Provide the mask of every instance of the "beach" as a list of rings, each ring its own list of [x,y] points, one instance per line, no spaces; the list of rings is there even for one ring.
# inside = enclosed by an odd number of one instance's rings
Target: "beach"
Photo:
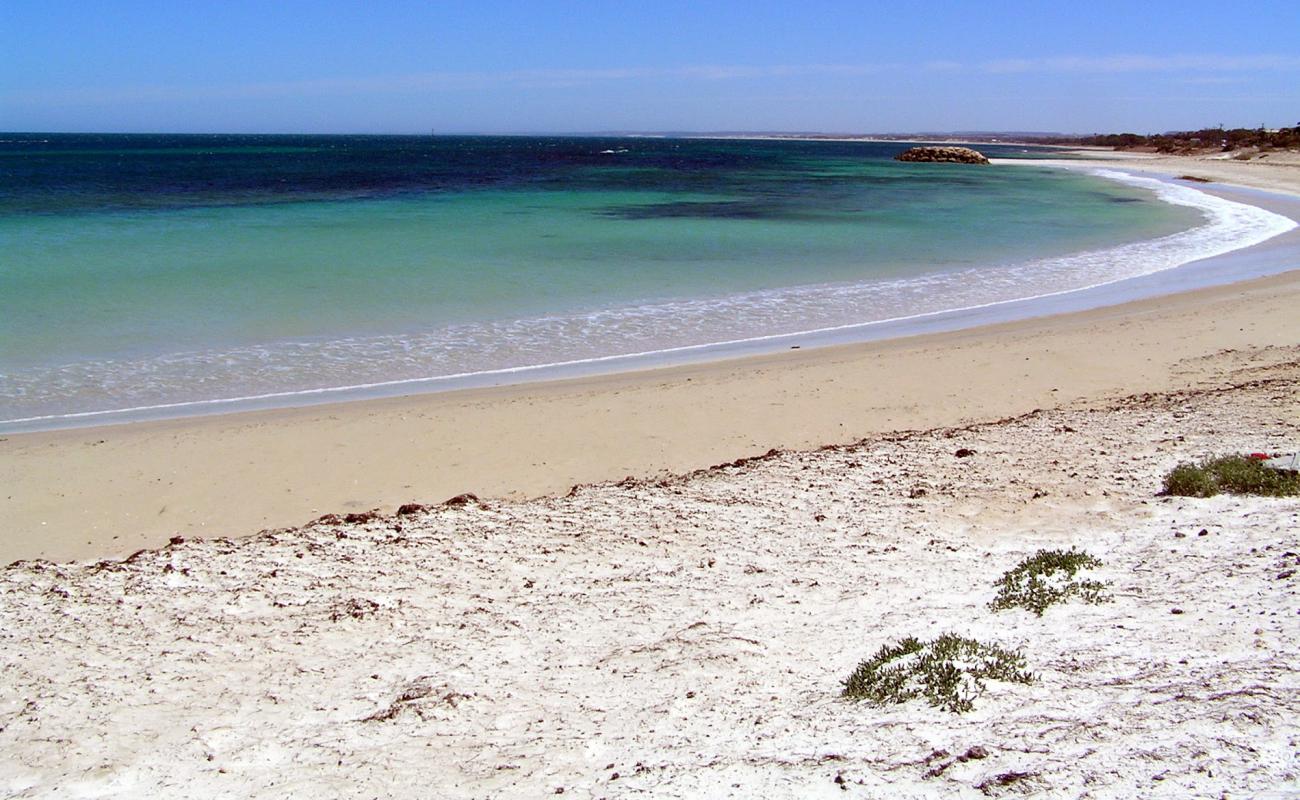
[[[1250,280],[957,330],[565,380],[304,407],[4,436],[0,443],[0,513],[6,521],[1,579],[0,791],[14,797],[193,796],[481,797],[491,795],[711,797],[1287,796],[1298,791],[1300,501],[1293,498],[1161,496],[1161,478],[1176,464],[1218,454],[1295,451],[1300,431],[1300,269]],[[973,636],[1023,653],[1032,683],[991,683],[966,715],[916,701],[882,708],[838,696],[849,671],[890,641],[945,633]],[[1110,602],[993,612],[994,581],[1038,548],[1080,548],[1099,559]],[[1300,168],[1255,163],[1112,159],[1107,166],[1300,193]],[[1300,235],[1295,230],[1259,246],[1300,268]],[[1251,269],[1246,251],[1212,263]],[[1259,195],[1261,205],[1282,211],[1295,201]]]
[[[6,678],[0,701],[0,790],[12,797],[271,797],[324,792],[334,797],[635,796],[676,797],[1149,797],[1288,796],[1300,789],[1295,748],[1300,701],[1297,596],[1300,506],[1295,498],[1160,498],[1161,476],[1176,462],[1215,453],[1282,449],[1300,437],[1300,350],[1295,345],[1234,347],[1184,361],[1177,381],[1202,387],[1089,402],[983,423],[871,437],[845,446],[780,453],[676,477],[582,487],[564,496],[409,507],[397,515],[328,516],[308,526],[243,538],[181,539],[122,561],[17,564],[0,575],[1,656]],[[1021,651],[1035,679],[1028,685],[991,682],[966,715],[933,708],[921,700],[884,708],[840,699],[841,682],[860,660],[900,637],[957,633]],[[1111,602],[992,612],[997,576],[1040,548],[1080,548],[1103,562],[1091,575],[1108,583]]]
[[[950,425],[1144,391],[1165,391],[1196,383],[1195,359],[1224,350],[1291,345],[1300,339],[1294,314],[1300,278],[1293,273],[1107,307],[921,336],[575,379],[307,407],[26,434],[9,434],[0,439],[0,511],[8,521],[0,562],[36,558],[64,560],[127,554],[177,536],[239,536],[305,521],[321,514],[395,508],[404,502],[436,500],[465,492],[517,499],[565,492],[574,484],[679,473],[775,448],[810,448],[882,432]],[[1215,170],[1216,179],[1300,194],[1300,167],[1202,160],[1115,159],[1108,166],[1176,175]],[[1293,231],[1264,244],[1276,259],[1300,250],[1300,235]],[[1149,280],[1154,292],[1175,279],[1164,273]]]

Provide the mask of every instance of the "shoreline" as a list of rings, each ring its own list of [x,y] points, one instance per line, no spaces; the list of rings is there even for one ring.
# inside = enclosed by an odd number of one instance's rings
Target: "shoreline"
[[[0,436],[119,425],[287,408],[297,408],[511,385],[520,385],[729,360],[802,348],[861,343],[946,331],[1088,309],[1184,290],[1225,284],[1284,271],[1295,263],[1260,262],[1241,269],[1239,254],[1261,252],[1279,233],[1264,239],[1138,275],[1119,277],[1099,275],[1097,283],[880,319],[633,352],[424,377],[410,377],[353,384],[15,418],[0,420]],[[1145,162],[1101,163],[1097,160],[997,159],[1001,165],[1044,166],[1090,172],[1110,166],[1123,171],[1118,175],[1096,175],[1099,179],[1130,183],[1157,181],[1175,188],[1174,172],[1150,171]],[[1212,229],[1214,216],[1224,212],[1173,196],[1161,196],[1162,201],[1176,205],[1198,205],[1208,222],[1175,235],[1056,257],[1055,262],[1101,256],[1114,264],[1133,254],[1124,251]],[[1290,220],[1294,228],[1300,221],[1300,204],[1283,195],[1241,197],[1242,186],[1226,190],[1196,185],[1192,193],[1251,206]],[[1060,268],[1050,259],[1038,266]],[[1163,275],[1176,279],[1172,285],[1157,277]],[[1146,187],[1163,194],[1167,187]],[[1300,198],[1300,191],[1291,186],[1290,194]],[[1199,270],[1187,268],[1206,261]]]
[[[565,379],[336,403],[0,436],[0,478],[11,488],[0,501],[11,532],[0,545],[0,563],[27,558],[65,560],[117,555],[164,543],[172,536],[243,536],[267,528],[295,525],[322,514],[434,501],[470,490],[485,497],[559,494],[574,484],[684,472],[772,449],[798,449],[849,441],[892,430],[930,428],[1195,383],[1195,360],[1222,349],[1263,350],[1300,341],[1292,310],[1300,303],[1300,271],[1180,293],[1169,272],[1148,276],[1152,297],[1083,310],[1056,309],[1048,314],[940,332]],[[1295,230],[1257,247],[1300,268],[1300,239]],[[1097,159],[1085,163],[1151,171],[1150,161]],[[1174,172],[1196,170],[1195,159]]]

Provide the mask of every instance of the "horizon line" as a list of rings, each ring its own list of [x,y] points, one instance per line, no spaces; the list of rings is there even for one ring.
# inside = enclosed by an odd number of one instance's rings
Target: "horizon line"
[[[677,129],[652,130],[648,129],[614,129],[559,131],[500,130],[440,131],[431,127],[428,132],[414,131],[317,131],[295,130],[237,131],[119,130],[0,130],[0,136],[73,135],[132,136],[162,135],[171,136],[363,136],[386,137],[472,137],[481,136],[520,137],[676,137],[798,136],[867,139],[904,139],[908,137],[1009,136],[1062,137],[1061,138],[1132,133],[1136,131],[1101,131],[1079,132],[1005,129],[963,129],[860,132],[800,129],[725,129],[703,130]],[[1179,128],[1146,133],[1141,135],[1163,135],[1194,130]],[[1233,126],[1218,125],[1221,130],[1233,130]],[[1258,129],[1258,125],[1241,127],[1250,130]]]

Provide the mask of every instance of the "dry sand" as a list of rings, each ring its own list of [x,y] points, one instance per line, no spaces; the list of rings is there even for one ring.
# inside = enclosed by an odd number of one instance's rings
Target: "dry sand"
[[[1221,184],[1257,188],[1279,193],[1300,194],[1300,153],[1281,151],[1246,160],[1236,160],[1226,153],[1195,157],[1147,154],[1132,154],[1108,151],[1082,150],[1071,154],[1088,162],[1104,161],[1109,165],[1130,169],[1154,172],[1177,177],[1190,176]]]
[[[927,433],[882,436],[845,448],[783,454],[674,479],[581,488],[570,497],[437,508],[350,524],[334,520],[240,540],[186,541],[121,562],[18,565],[1,573],[0,794],[11,797],[449,797],[770,797],[1294,797],[1300,794],[1300,499],[1159,499],[1160,476],[1177,461],[1219,452],[1281,449],[1300,438],[1300,347],[1238,349],[1189,364],[1206,387]],[[883,709],[839,699],[840,682],[858,661],[898,637],[956,632],[1022,650],[1037,679],[1033,685],[991,683],[970,714],[954,715],[916,701]],[[1095,577],[1112,582],[1113,603],[1054,606],[1044,616],[987,609],[997,576],[1040,547],[1082,547],[1105,562]]]
[[[1016,414],[1072,401],[1188,386],[1187,360],[1224,349],[1300,342],[1300,271],[1283,276],[1085,312],[950,333],[586,379],[282,410],[0,437],[0,564],[21,558],[74,559],[120,554],[166,542],[173,535],[244,535],[321,515],[445,498],[462,492],[517,498],[562,492],[575,483],[682,472],[773,448],[807,448],[897,429],[931,427]],[[1300,195],[1300,168],[1228,161],[1129,159],[1115,165],[1176,174],[1217,170],[1239,182],[1264,184]],[[1288,236],[1300,268],[1300,233]]]

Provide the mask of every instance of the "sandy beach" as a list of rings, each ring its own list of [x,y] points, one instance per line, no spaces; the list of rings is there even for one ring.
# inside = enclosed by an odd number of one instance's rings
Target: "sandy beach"
[[[669,479],[587,486],[564,497],[415,508],[349,523],[337,517],[240,540],[181,541],[124,561],[17,565],[1,574],[0,792],[11,797],[439,797],[534,796],[605,797],[1288,797],[1300,790],[1297,570],[1300,560],[1300,501],[1263,498],[1160,498],[1160,477],[1180,459],[1293,445],[1300,433],[1300,350],[1294,345],[1229,349],[1185,362],[1182,378],[1204,388],[1097,401],[982,424],[874,437],[846,447],[785,453]],[[1030,685],[991,683],[972,711],[959,716],[918,701],[881,708],[839,699],[840,683],[858,661],[899,637],[956,632],[1021,650],[1036,679]],[[1053,606],[1044,615],[988,609],[997,576],[1036,549],[1080,547],[1101,560],[1113,602]]]
[[[1161,477],[1176,463],[1222,453],[1295,450],[1300,435],[1300,270],[1229,285],[960,331],[592,378],[363,402],[4,437],[0,444],[4,561],[21,560],[0,572],[0,795],[11,797],[462,797],[559,795],[586,797],[1288,797],[1300,792],[1300,604],[1300,500],[1231,496],[1197,499],[1160,497]],[[887,642],[949,631],[1021,651],[1035,680],[1027,685],[992,682],[966,715],[916,701],[884,708],[840,699],[841,680]],[[997,577],[1040,548],[1074,548],[1100,558],[1111,602],[1053,606],[1043,615],[989,609]],[[1116,159],[1124,168],[1191,174],[1300,194],[1300,171],[1281,165]],[[1268,246],[1300,254],[1295,231]],[[468,491],[483,499],[440,502]]]
[[[1070,151],[1070,155],[1090,162],[1101,161],[1123,168],[1175,176],[1189,175],[1216,183],[1249,187],[1287,194],[1300,194],[1300,153],[1288,152],[1277,152],[1249,160],[1238,160],[1231,158],[1231,153],[1197,157],[1151,154],[1132,154],[1102,150]]]

